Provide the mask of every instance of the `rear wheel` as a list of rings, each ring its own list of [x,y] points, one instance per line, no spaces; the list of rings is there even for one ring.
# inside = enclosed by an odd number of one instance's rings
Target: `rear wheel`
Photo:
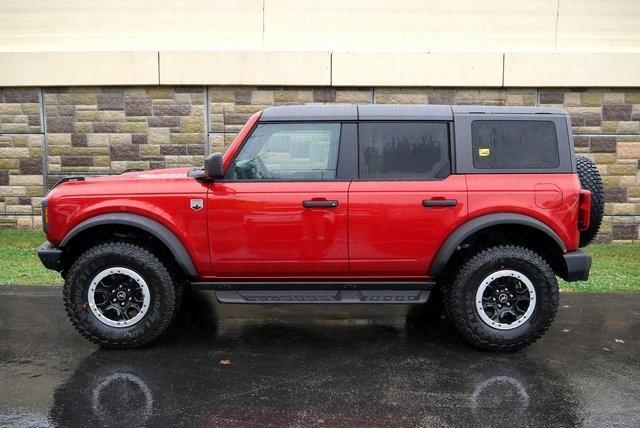
[[[109,242],[91,248],[81,255],[72,265],[66,278],[63,291],[65,307],[72,323],[81,334],[91,341],[104,347],[119,348],[142,346],[156,340],[167,328],[173,319],[176,312],[180,296],[173,278],[169,271],[155,255],[143,247],[123,242]]]
[[[481,251],[461,266],[454,275],[453,283],[444,289],[444,300],[449,318],[463,337],[472,344],[483,349],[502,351],[516,350],[531,344],[545,333],[555,317],[559,298],[557,281],[551,268],[539,255],[528,249],[514,246],[498,246]]]

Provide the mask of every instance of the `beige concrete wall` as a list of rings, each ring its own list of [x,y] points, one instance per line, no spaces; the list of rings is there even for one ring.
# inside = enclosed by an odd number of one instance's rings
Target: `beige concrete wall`
[[[0,53],[0,86],[11,87],[22,86],[143,85],[155,84],[178,85],[242,85],[337,86],[496,87],[640,87],[640,53],[524,53],[458,52],[305,52],[283,51],[162,51],[158,52],[72,52]]]
[[[478,52],[474,53],[452,52],[417,53],[343,52],[334,52],[332,62],[332,85],[337,86],[480,86],[502,86],[503,55],[499,53],[486,53]]]
[[[556,53],[509,53],[505,55],[504,77],[503,86],[517,86],[532,87],[536,86],[559,87],[600,87],[604,86],[617,87],[629,87],[640,86],[640,53]]]
[[[165,50],[216,50],[220,49],[414,51],[424,50],[491,51],[553,50],[636,51],[640,48],[640,3],[636,0],[399,0],[394,2],[385,0],[183,0],[179,1],[163,0],[3,0],[0,4],[0,51],[18,51]]]
[[[107,0],[1,0],[0,5],[0,51],[33,51],[162,50],[241,48],[260,46],[262,38],[262,0],[242,0],[236,1],[214,0]]]
[[[237,85],[248,84],[252,82],[259,85],[330,85],[331,65],[331,54],[327,52],[284,52],[246,51],[236,52],[224,51],[202,52],[169,51],[160,53],[160,76],[162,84],[198,84]]]
[[[383,0],[244,0],[233,2],[218,0],[135,0],[2,0],[0,6],[0,86],[47,86],[175,84],[186,85],[225,85],[444,86],[605,87],[638,86],[640,70],[640,1],[636,0],[402,0],[391,2]]]
[[[0,86],[53,86],[76,85],[143,85],[159,83],[158,64],[158,52],[130,52],[42,52],[36,53],[24,52],[0,52]]]
[[[298,48],[389,51],[433,49],[456,50],[492,50],[540,48],[553,48],[557,10],[557,0],[518,0],[514,1],[486,0],[406,0],[400,1],[376,0],[322,0],[265,0],[265,46],[281,48],[292,45]]]
[[[617,51],[624,52],[629,51],[638,52],[640,48],[640,1],[634,0],[559,0],[560,5],[557,28],[557,50],[587,51]]]

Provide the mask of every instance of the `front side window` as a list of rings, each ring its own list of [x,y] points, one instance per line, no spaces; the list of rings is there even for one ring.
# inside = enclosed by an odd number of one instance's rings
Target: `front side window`
[[[360,178],[367,179],[389,179],[393,180],[412,179],[421,179],[425,180],[442,178],[450,175],[449,138],[447,124],[438,122],[373,122],[359,124],[359,164]]]
[[[478,169],[542,169],[557,168],[560,162],[559,157],[558,141],[554,122],[550,121],[526,120],[474,120],[471,127],[472,136],[473,166]]]
[[[310,123],[264,123],[258,125],[241,149],[228,173],[228,178],[244,180],[323,180],[336,178],[336,174],[341,125],[337,123]]]

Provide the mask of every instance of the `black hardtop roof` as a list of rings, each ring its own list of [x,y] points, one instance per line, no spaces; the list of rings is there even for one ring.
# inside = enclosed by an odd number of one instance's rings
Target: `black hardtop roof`
[[[569,114],[563,108],[508,106],[437,105],[405,105],[393,104],[389,105],[375,104],[363,104],[359,105],[342,104],[317,105],[287,105],[270,107],[264,110],[259,121],[266,122],[283,121],[336,120],[340,121],[359,120],[435,120],[452,121],[455,115],[472,114],[542,114],[565,115]]]

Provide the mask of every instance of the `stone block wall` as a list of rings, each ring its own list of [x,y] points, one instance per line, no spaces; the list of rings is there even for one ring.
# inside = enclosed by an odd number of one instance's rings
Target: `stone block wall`
[[[605,217],[600,235],[600,240],[635,241],[639,240],[638,229],[640,217],[640,89],[599,89],[579,90],[573,89],[559,90],[540,90],[540,105],[563,107],[571,114],[576,152],[589,157],[596,162],[604,181],[606,194]]]
[[[545,89],[499,88],[493,89],[409,88],[252,87],[96,87],[0,89],[0,225],[7,227],[40,226],[40,199],[59,178],[72,174],[92,175],[115,174],[131,168],[147,169],[180,166],[201,166],[206,153],[226,150],[251,114],[272,105],[319,103],[371,103],[525,105],[561,106],[571,112],[576,151],[595,160],[606,184],[606,216],[599,239],[603,241],[639,242],[640,208],[640,89]]]
[[[150,88],[67,88],[47,90],[44,95],[47,139],[47,155],[48,185],[52,185],[64,175],[75,174],[95,175],[120,173],[128,169],[151,169],[183,166],[202,165],[205,152],[204,88],[200,87],[186,88],[154,87]]]
[[[41,133],[42,129],[41,124],[41,114],[40,91],[36,89],[4,89],[0,88],[0,134],[23,133]]]
[[[40,219],[41,211],[40,202],[44,193],[43,162],[43,135],[21,135],[15,134],[11,135],[3,134],[0,138],[0,227],[14,226],[23,227],[41,226]]]
[[[44,193],[44,138],[42,127],[41,93],[39,89],[27,88],[8,89],[0,88],[0,227],[39,227],[41,211],[40,202]]]

